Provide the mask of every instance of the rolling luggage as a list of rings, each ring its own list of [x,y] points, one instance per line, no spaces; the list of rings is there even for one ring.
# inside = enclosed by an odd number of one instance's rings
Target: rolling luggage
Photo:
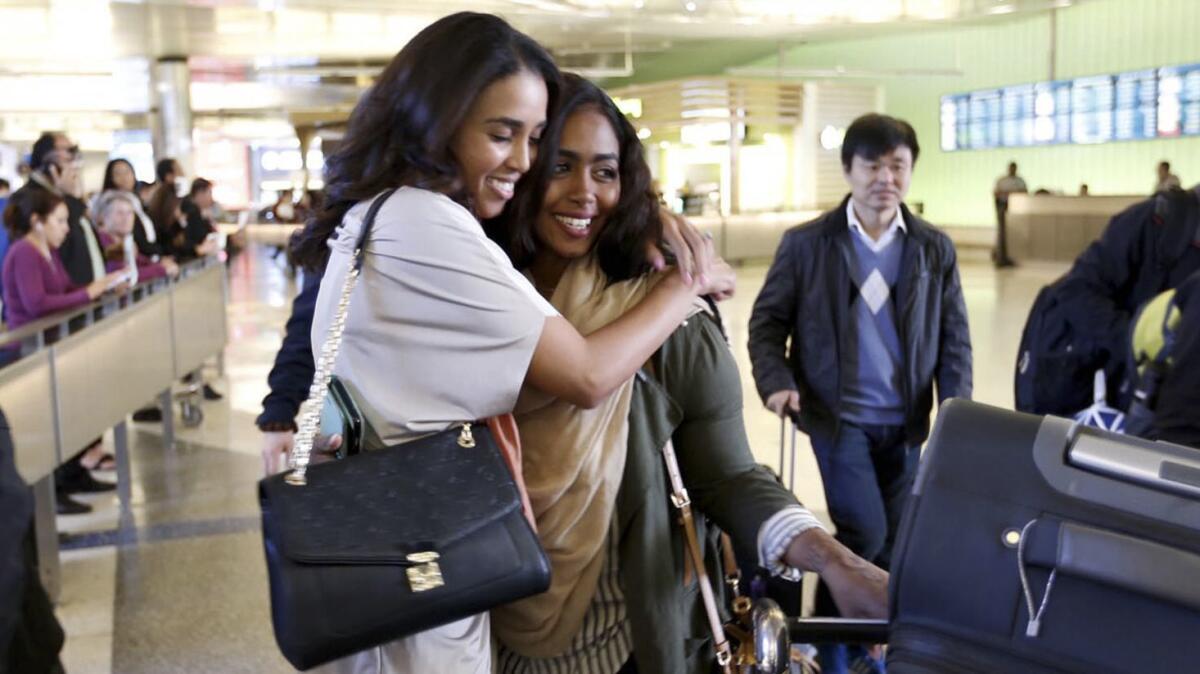
[[[913,496],[903,518],[893,560],[888,666],[891,674],[1088,672],[1185,672],[1198,670],[1194,647],[1200,637],[1200,450],[1114,434],[1054,417],[1037,417],[955,399],[942,408],[916,478]]]

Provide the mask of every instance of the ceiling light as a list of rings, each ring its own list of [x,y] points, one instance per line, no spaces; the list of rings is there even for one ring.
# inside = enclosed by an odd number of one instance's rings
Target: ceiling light
[[[639,129],[637,133],[638,138],[642,140],[646,140],[650,138],[653,132],[648,128],[644,127]]]
[[[685,9],[689,12],[696,12],[697,6],[695,2],[690,1],[685,3]]]
[[[995,15],[1007,14],[1015,11],[1015,6],[1011,4],[1003,4],[988,9],[987,13]]]
[[[842,146],[846,130],[843,128],[838,128],[831,125],[826,125],[820,133],[819,140],[822,148],[826,150],[834,150]]]

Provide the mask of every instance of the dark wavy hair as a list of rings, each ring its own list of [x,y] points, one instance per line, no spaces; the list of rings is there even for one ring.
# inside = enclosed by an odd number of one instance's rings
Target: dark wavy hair
[[[63,197],[44,189],[32,189],[20,190],[11,196],[3,212],[3,223],[8,233],[10,241],[14,241],[26,235],[33,227],[32,219],[35,214],[44,221],[59,205],[66,202]]]
[[[560,74],[551,57],[540,45],[495,15],[461,12],[440,19],[421,31],[398,53],[354,109],[344,139],[325,163],[325,196],[321,207],[291,243],[293,261],[309,269],[321,268],[328,258],[327,242],[351,207],[390,187],[413,186],[443,192],[465,206],[471,207],[459,181],[459,167],[450,149],[452,137],[461,126],[476,98],[492,83],[525,70],[544,78],[552,107],[557,98]]]
[[[132,164],[127,160],[122,158],[118,158],[109,161],[105,169],[103,182],[101,192],[120,189],[115,184],[113,175],[116,164],[125,164],[134,176],[135,180],[134,192],[136,192],[137,183],[136,176],[136,172]]]
[[[633,126],[606,93],[590,81],[573,74],[564,74],[561,102],[553,111],[542,136],[537,160],[518,187],[516,196],[501,215],[485,224],[490,236],[504,247],[518,270],[530,266],[537,248],[536,224],[556,164],[564,127],[571,115],[585,109],[598,111],[610,122],[618,141],[619,149],[618,167],[621,191],[617,204],[607,218],[593,248],[600,266],[611,284],[649,272],[650,266],[646,253],[648,243],[661,240],[662,228],[657,197],[653,191],[651,173],[645,159],[643,146]]]
[[[168,183],[162,183],[154,192],[149,202],[145,208],[145,212],[151,219],[155,228],[158,240],[163,242],[170,241],[180,226],[177,217],[177,212],[182,204],[182,200],[175,191],[175,185]]]

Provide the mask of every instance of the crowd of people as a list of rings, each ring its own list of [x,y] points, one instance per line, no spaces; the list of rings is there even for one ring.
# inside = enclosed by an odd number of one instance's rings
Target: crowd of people
[[[662,461],[664,444],[674,449],[710,578],[726,575],[719,534],[728,533],[739,553],[783,579],[818,574],[817,613],[850,617],[887,617],[887,568],[936,403],[972,396],[972,347],[955,249],[947,236],[904,204],[921,149],[912,125],[891,116],[867,113],[848,126],[840,153],[848,194],[838,206],[785,234],[749,318],[749,351],[760,402],[810,436],[836,533],[831,534],[749,451],[739,379],[719,305],[735,292],[735,275],[704,234],[660,205],[637,131],[600,87],[558,69],[543,47],[495,16],[464,12],[431,23],[400,51],[354,110],[341,145],[327,159],[323,200],[280,194],[269,219],[306,222],[290,253],[309,272],[293,308],[260,417],[265,472],[283,471],[327,333],[344,326],[341,353],[331,366],[365,414],[360,447],[340,448],[338,438],[325,438],[328,448],[375,451],[486,418],[516,425],[521,441],[515,478],[552,570],[549,591],[381,644],[321,666],[323,672],[466,672],[620,674],[712,671],[716,649],[697,569],[688,566],[687,537],[672,514],[671,465]],[[158,163],[154,184],[142,187],[127,161],[110,161],[101,191],[88,206],[79,196],[75,150],[63,134],[47,134],[34,145],[31,181],[11,196],[3,218],[10,238],[2,275],[6,319],[11,328],[145,279],[178,274],[178,263],[213,253],[212,184],[200,177],[179,195],[180,166],[169,158]],[[1118,359],[1138,310],[1158,293],[1178,287],[1174,363],[1191,362],[1200,343],[1200,207],[1176,182],[1165,189],[1176,221],[1191,235],[1167,242],[1147,224],[1164,217],[1159,197],[1124,212],[1065,278],[1111,358]],[[817,655],[823,673],[884,672],[878,651],[827,643]],[[92,446],[58,469],[56,484],[110,490],[87,472],[112,462]],[[1200,405],[1193,379],[1173,371],[1158,392],[1173,397],[1171,424],[1197,425],[1180,407]],[[1002,233],[1008,195],[1027,191],[1014,162],[993,192]],[[1145,252],[1176,244],[1169,270]],[[360,280],[348,299],[340,296],[353,270]],[[1001,233],[996,262],[1009,265]],[[1181,442],[1192,436],[1171,432],[1157,436]],[[727,587],[713,588],[724,604]]]
[[[3,197],[3,231],[0,235],[0,290],[5,328],[13,330],[49,315],[83,306],[107,294],[122,295],[137,283],[178,275],[180,263],[217,252],[215,229],[207,213],[213,204],[211,182],[196,177],[186,197],[179,197],[176,186],[183,176],[178,162],[168,158],[158,162],[154,184],[139,184],[131,162],[113,158],[105,168],[101,189],[86,201],[79,149],[65,133],[45,132],[33,143],[28,162],[30,168],[27,183]],[[92,476],[92,471],[114,471],[115,461],[97,438],[54,471],[58,514],[90,513],[91,505],[70,497],[74,494],[112,491],[116,485]],[[0,363],[7,364],[20,357],[20,343],[0,346]],[[134,416],[137,421],[161,421],[161,409],[149,405]]]

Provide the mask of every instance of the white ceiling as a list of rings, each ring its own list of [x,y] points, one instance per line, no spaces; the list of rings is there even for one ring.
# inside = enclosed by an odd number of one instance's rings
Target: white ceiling
[[[0,138],[23,137],[39,128],[94,129],[97,138],[105,138],[110,129],[144,126],[149,103],[149,63],[161,56],[188,56],[192,74],[192,105],[198,116],[215,123],[248,117],[282,120],[303,112],[348,110],[372,77],[411,36],[437,17],[462,9],[498,13],[548,47],[562,66],[608,83],[655,79],[696,68],[702,54],[707,75],[762,57],[788,45],[861,33],[917,30],[946,23],[994,21],[1019,13],[1040,12],[1087,0],[243,0],[0,0]]]
[[[308,59],[377,59],[392,56],[410,35],[439,16],[463,9],[499,13],[558,53],[596,55],[632,48],[635,52],[662,51],[677,43],[695,40],[814,40],[862,30],[903,30],[917,24],[974,20],[1068,5],[1072,0],[476,0],[469,2],[458,0],[154,0],[119,2],[103,0],[0,0],[0,22],[6,38],[0,42],[0,68],[9,72],[65,69],[88,72],[106,68],[114,59],[168,55],[206,56],[241,61]]]

